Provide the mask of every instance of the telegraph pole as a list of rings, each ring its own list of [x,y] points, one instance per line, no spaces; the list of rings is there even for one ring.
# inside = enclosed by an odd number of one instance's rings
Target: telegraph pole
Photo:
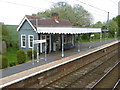
[[[107,22],[107,34],[106,32],[107,36],[106,34],[107,40],[108,38],[109,27],[109,13],[108,11]]]

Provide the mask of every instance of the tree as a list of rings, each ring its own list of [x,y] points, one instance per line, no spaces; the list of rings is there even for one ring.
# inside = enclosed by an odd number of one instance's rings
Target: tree
[[[115,32],[118,32],[118,27],[117,22],[113,21],[115,20],[110,20],[109,23],[109,30],[112,36],[116,35],[115,34]]]
[[[59,14],[59,19],[64,19],[68,20],[75,26],[87,26],[91,24],[92,20],[92,15],[86,10],[81,6],[80,5],[76,5],[72,7],[72,6],[65,2],[59,2],[55,4],[54,3],[53,8],[50,9],[43,12],[40,12],[36,15],[39,16],[46,17],[50,17],[53,12],[55,12]]]

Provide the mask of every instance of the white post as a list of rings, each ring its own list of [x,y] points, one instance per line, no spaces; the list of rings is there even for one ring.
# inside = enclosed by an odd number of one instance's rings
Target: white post
[[[34,44],[33,42],[32,53],[32,63],[34,66]]]
[[[117,32],[115,32],[115,38],[117,41]]]
[[[91,48],[92,41],[91,34],[90,36],[90,43],[89,48]]]
[[[62,57],[64,57],[64,35],[62,33]]]
[[[100,34],[100,42],[102,42],[102,31]]]
[[[81,35],[78,35],[78,52],[80,52],[80,43],[79,40],[80,42],[80,37],[79,36]]]
[[[74,45],[74,35],[72,33],[72,45]]]
[[[40,43],[40,51],[42,54],[42,43]],[[42,34],[40,34],[40,40],[42,40]]]
[[[46,62],[46,57],[48,56],[46,56],[47,44],[47,40],[46,40],[45,45],[45,60]],[[46,38],[46,37],[45,35],[45,40]]]
[[[38,49],[39,44],[38,46],[39,42],[37,45],[37,62],[39,62],[39,49],[38,51],[39,47]]]

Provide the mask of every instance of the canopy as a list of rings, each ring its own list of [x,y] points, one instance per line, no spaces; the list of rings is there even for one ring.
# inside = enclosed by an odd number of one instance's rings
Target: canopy
[[[83,28],[71,27],[37,27],[37,31],[38,33],[42,33],[55,34],[74,34],[87,33],[100,33],[101,32],[101,28],[93,28],[87,27]]]

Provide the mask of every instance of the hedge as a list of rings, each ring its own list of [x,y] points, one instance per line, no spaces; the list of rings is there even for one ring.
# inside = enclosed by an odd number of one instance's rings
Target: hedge
[[[6,56],[2,56],[1,54],[0,59],[0,69],[3,69],[8,67],[8,58]]]
[[[32,50],[28,50],[27,53],[28,58],[31,59],[32,59]],[[34,57],[36,60],[37,56],[37,52],[38,51],[34,50]]]
[[[24,51],[23,50],[19,50],[18,52],[17,50],[17,62],[20,64],[24,63],[26,60],[26,55]]]

